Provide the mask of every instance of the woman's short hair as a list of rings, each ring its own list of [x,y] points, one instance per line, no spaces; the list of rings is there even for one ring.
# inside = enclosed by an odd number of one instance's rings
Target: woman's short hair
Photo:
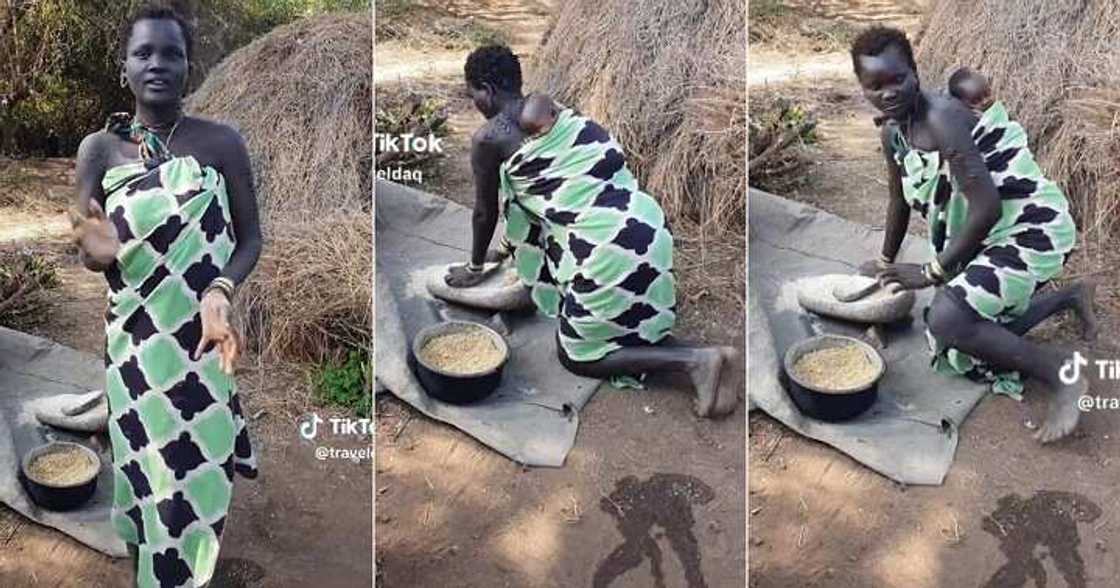
[[[172,20],[178,24],[185,42],[187,60],[190,61],[193,53],[193,29],[188,20],[184,15],[172,7],[161,2],[148,2],[130,14],[118,31],[118,58],[123,62],[127,56],[127,49],[134,25],[138,22],[144,20]]]
[[[896,28],[877,25],[869,28],[860,33],[851,45],[850,53],[853,61],[854,72],[857,76],[861,73],[860,56],[878,56],[889,47],[893,46],[901,50],[910,68],[916,72],[917,68],[911,44],[905,33]]]
[[[505,45],[488,45],[477,48],[468,56],[465,66],[465,74],[466,80],[472,87],[481,88],[484,83],[488,83],[499,89],[512,92],[521,92],[522,84],[522,73],[519,58]]]

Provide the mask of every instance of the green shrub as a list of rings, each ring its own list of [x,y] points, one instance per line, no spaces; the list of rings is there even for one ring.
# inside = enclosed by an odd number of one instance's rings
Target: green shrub
[[[326,405],[342,408],[361,418],[369,418],[372,411],[372,369],[367,352],[354,350],[349,353],[344,361],[319,366],[312,376],[316,399]]]

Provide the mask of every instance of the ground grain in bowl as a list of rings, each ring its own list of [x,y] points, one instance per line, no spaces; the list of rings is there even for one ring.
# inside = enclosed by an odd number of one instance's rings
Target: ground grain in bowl
[[[462,375],[480,373],[491,369],[499,365],[503,358],[502,352],[487,333],[479,329],[471,329],[435,336],[426,342],[420,351],[421,359],[428,365],[449,373]]]
[[[41,454],[33,459],[28,466],[28,473],[33,480],[43,483],[60,486],[77,484],[83,482],[89,478],[94,463],[85,452],[77,448],[70,447],[60,449]]]
[[[876,367],[870,360],[862,348],[853,343],[840,346],[812,351],[799,358],[794,364],[793,370],[800,381],[814,388],[822,390],[844,390],[871,383],[877,372]]]

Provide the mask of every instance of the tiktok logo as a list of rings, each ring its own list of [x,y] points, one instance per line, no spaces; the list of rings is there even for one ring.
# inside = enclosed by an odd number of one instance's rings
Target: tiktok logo
[[[316,438],[318,431],[318,425],[324,422],[323,419],[316,414],[312,414],[311,418],[300,424],[299,431],[300,435],[305,439],[309,440],[313,440]]]
[[[1069,385],[1076,383],[1080,378],[1081,366],[1088,366],[1089,360],[1081,355],[1079,351],[1075,351],[1072,359],[1064,363],[1059,372],[1059,378],[1064,384]]]

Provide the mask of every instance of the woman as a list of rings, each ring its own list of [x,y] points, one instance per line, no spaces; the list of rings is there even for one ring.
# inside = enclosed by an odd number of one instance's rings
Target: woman
[[[260,255],[261,238],[249,159],[241,136],[226,126],[181,114],[193,38],[187,22],[172,10],[150,7],[139,10],[121,29],[121,85],[129,87],[135,98],[135,113],[112,115],[105,130],[87,136],[80,145],[77,164],[78,193],[75,237],[85,267],[104,274],[110,290],[106,321],[106,363],[114,478],[113,524],[135,558],[138,586],[203,586],[211,578],[229,505],[234,471],[255,478],[256,467],[233,379],[233,367],[241,348],[238,334],[230,323],[231,301],[236,286],[248,276]]]
[[[992,382],[994,391],[1017,395],[1021,389],[1019,373],[1039,379],[1052,393],[1046,418],[1035,437],[1046,444],[1073,431],[1079,416],[1076,399],[1087,391],[1086,381],[1065,385],[1058,376],[1066,355],[1028,340],[1023,336],[1043,319],[1068,308],[1080,315],[1087,339],[1095,336],[1091,286],[1080,285],[1038,293],[1039,287],[1058,276],[1075,243],[1076,229],[1061,189],[1042,175],[1029,150],[1023,128],[1009,119],[1002,103],[995,103],[979,116],[958,100],[946,94],[922,92],[910,44],[902,31],[875,26],[861,34],[851,46],[852,63],[866,98],[889,119],[880,132],[888,169],[890,194],[882,259],[864,266],[865,273],[874,273],[890,289],[938,288],[925,317],[935,352],[934,369]],[[927,219],[934,258],[924,265],[893,262],[906,234],[911,210],[917,210]]]
[[[602,127],[573,111],[556,106],[546,95],[523,96],[519,59],[507,47],[489,46],[476,49],[467,59],[464,77],[475,105],[488,122],[473,136],[471,158],[476,187],[471,260],[467,266],[451,268],[446,282],[453,287],[468,287],[483,281],[483,263],[500,261],[512,253],[517,270],[539,311],[560,321],[557,335],[559,360],[573,373],[594,378],[612,378],[661,371],[686,371],[697,391],[696,412],[705,417],[734,411],[739,395],[732,372],[738,360],[734,348],[688,346],[674,341],[669,334],[676,320],[675,282],[672,272],[672,239],[659,204],[641,190],[626,166],[622,150]],[[506,224],[502,251],[486,252],[501,212]]]

